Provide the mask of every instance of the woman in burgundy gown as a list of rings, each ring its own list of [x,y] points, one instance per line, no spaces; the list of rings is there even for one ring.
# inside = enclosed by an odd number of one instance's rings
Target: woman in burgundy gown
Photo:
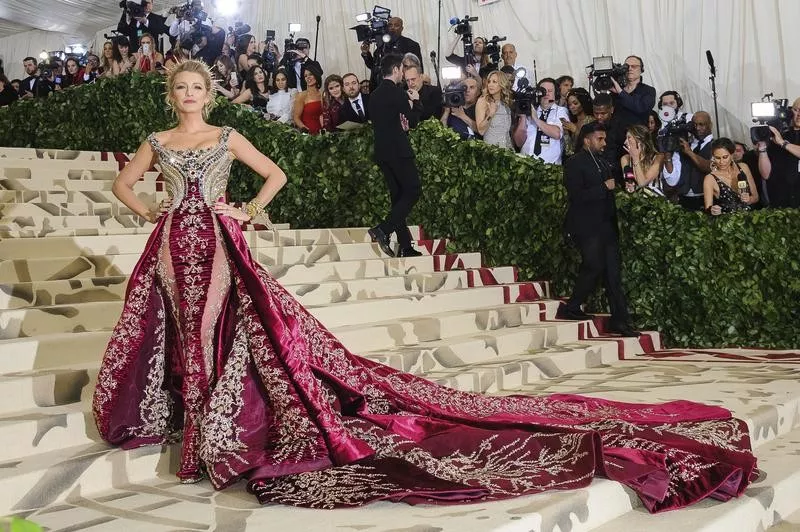
[[[636,405],[572,395],[494,397],[450,389],[353,355],[252,258],[239,225],[269,203],[285,182],[284,173],[237,132],[209,127],[202,119],[212,101],[211,79],[203,63],[187,60],[167,77],[167,97],[180,118],[176,129],[150,135],[115,181],[114,193],[133,210],[157,225],[130,279],[122,314],[103,358],[93,402],[95,421],[104,440],[126,448],[172,442],[183,436],[178,478],[191,483],[207,475],[217,490],[245,478],[259,501],[325,508],[354,506],[377,500],[448,504],[504,498],[548,490],[584,487],[596,474],[625,483],[637,492],[650,512],[679,508],[708,497],[724,500],[741,494],[756,472],[746,425],[721,408],[683,401]],[[221,203],[233,158],[238,158],[267,180],[245,212]],[[160,165],[171,200],[154,213],[137,199],[131,187],[154,162]]]

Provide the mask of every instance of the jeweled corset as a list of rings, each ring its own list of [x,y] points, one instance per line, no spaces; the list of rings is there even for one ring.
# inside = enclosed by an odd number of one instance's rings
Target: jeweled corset
[[[228,138],[233,128],[225,126],[222,130],[219,141],[215,146],[197,150],[174,150],[163,147],[156,138],[154,133],[148,136],[148,140],[158,156],[160,169],[164,178],[165,190],[173,200],[173,208],[177,207],[186,196],[190,183],[195,182],[206,205],[211,206],[224,195],[227,187],[231,165],[234,158],[228,147]]]

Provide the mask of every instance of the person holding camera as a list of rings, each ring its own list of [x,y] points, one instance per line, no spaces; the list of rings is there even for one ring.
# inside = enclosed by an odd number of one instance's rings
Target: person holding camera
[[[621,87],[618,81],[612,76],[612,86],[611,91],[615,96],[615,107],[618,118],[624,127],[636,124],[647,125],[648,115],[655,105],[656,101],[656,89],[642,82],[642,75],[644,71],[644,62],[639,56],[631,55],[626,58],[627,74],[625,88]]]
[[[48,79],[40,73],[36,58],[30,56],[23,59],[23,66],[27,77],[20,83],[19,96],[22,99],[30,99],[36,97],[47,97],[55,88],[54,84]]]
[[[521,147],[521,153],[550,164],[561,164],[563,150],[562,146],[563,130],[563,122],[569,120],[568,113],[566,109],[555,104],[559,98],[557,82],[552,78],[544,78],[536,85],[540,92],[540,105],[535,108],[531,105],[530,116],[519,120],[514,136],[516,144]]]
[[[769,126],[772,135],[770,144],[764,141],[757,143],[758,163],[758,169],[766,183],[769,202],[772,207],[783,208],[800,208],[800,97],[794,101],[791,109],[792,115],[791,127],[782,132],[773,126]]]
[[[239,82],[234,63],[228,55],[221,54],[216,60],[212,69],[211,68],[212,75],[216,83],[216,91],[221,94],[229,100],[235,99],[239,92]]]
[[[467,76],[461,83],[464,87],[464,105],[459,107],[445,107],[441,119],[443,125],[452,129],[464,139],[474,138],[479,137],[476,119],[476,106],[480,93],[480,84],[479,80],[471,76]]]
[[[625,336],[640,336],[629,323],[630,318],[621,278],[621,264],[615,198],[616,180],[613,175],[609,164],[601,154],[605,150],[606,126],[601,120],[583,125],[583,148],[565,162],[564,179],[568,197],[568,207],[565,224],[565,229],[579,250],[581,257],[581,264],[572,295],[564,306],[560,307],[556,316],[559,319],[582,320],[592,319],[581,308],[599,283],[603,282],[611,313],[607,331]]]
[[[361,43],[361,55],[365,65],[371,72],[370,84],[373,91],[381,82],[382,76],[380,67],[383,57],[389,54],[398,54],[402,56],[408,53],[412,53],[418,58],[423,58],[419,43],[409,38],[402,35],[404,27],[402,18],[397,17],[392,17],[388,19],[386,30],[390,38],[389,43],[377,42],[374,53],[370,51],[371,44],[368,40]],[[424,74],[424,68],[420,65],[420,72]]]
[[[691,143],[686,139],[680,138],[680,150],[677,157],[668,153],[664,156],[664,166],[662,175],[668,185],[677,187],[677,191],[679,195],[678,201],[680,205],[689,210],[700,211],[704,209],[704,177],[711,172],[711,163],[712,123],[710,115],[704,111],[699,111],[692,116],[691,122],[694,126],[693,139]]]
[[[141,8],[137,8],[135,13],[131,13],[127,4],[124,2],[120,3],[124,10],[117,27],[117,31],[128,38],[131,48],[138,51],[141,45],[140,41],[144,34],[149,34],[153,42],[153,46],[156,51],[161,52],[162,48],[160,40],[161,35],[166,33],[170,30],[166,24],[166,18],[162,16],[152,12],[153,4],[151,0],[142,0],[141,4]]]
[[[324,72],[319,62],[309,57],[310,47],[310,41],[305,38],[297,38],[294,43],[294,48],[287,48],[282,56],[280,64],[286,71],[289,88],[297,88],[302,91],[307,90],[306,79],[304,74],[306,70],[310,69],[322,76]]]
[[[472,54],[471,59],[456,54],[455,49],[462,40],[462,36],[457,35],[454,41],[450,53],[444,58],[450,63],[462,68],[466,75],[475,78],[480,78],[480,73],[482,69],[489,65],[490,61],[489,55],[484,53],[486,43],[486,39],[482,37],[474,37],[472,41]]]
[[[415,163],[415,155],[408,137],[408,129],[417,125],[420,116],[414,111],[414,95],[404,93],[400,85],[403,78],[402,56],[395,54],[388,54],[382,58],[381,70],[384,80],[370,95],[369,111],[374,127],[374,155],[375,161],[383,174],[389,191],[391,202],[391,209],[387,218],[382,222],[368,231],[373,240],[377,241],[382,251],[391,257],[396,256],[390,245],[390,233],[396,233],[399,245],[398,257],[419,257],[421,253],[412,247],[412,237],[405,220],[420,197],[420,184],[419,173]]]
[[[510,132],[512,124],[511,108],[513,104],[513,96],[508,79],[501,71],[492,71],[486,78],[483,94],[476,103],[476,124],[477,130],[483,137],[485,143],[508,149],[513,149],[513,144]]]

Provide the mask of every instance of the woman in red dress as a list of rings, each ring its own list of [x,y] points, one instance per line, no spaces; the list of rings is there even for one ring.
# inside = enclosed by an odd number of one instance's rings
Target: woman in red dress
[[[210,127],[203,119],[212,105],[214,92],[208,67],[196,60],[180,63],[167,78],[167,99],[180,118],[176,128],[150,135],[115,181],[114,194],[132,210],[156,225],[130,278],[122,315],[114,330],[102,363],[93,400],[93,411],[100,435],[109,443],[127,448],[183,440],[178,475],[182,482],[196,482],[207,476],[217,490],[243,479],[259,501],[325,508],[355,506],[378,500],[444,504],[505,498],[553,489],[572,489],[587,486],[596,474],[619,481],[635,490],[651,512],[677,508],[711,497],[722,500],[741,495],[756,471],[746,425],[722,408],[684,401],[637,405],[566,394],[498,397],[453,390],[352,354],[253,259],[239,225],[261,212],[287,181],[283,172],[233,129]],[[222,202],[233,159],[240,160],[266,179],[257,196],[242,211]],[[170,198],[157,209],[147,208],[131,188],[154,163],[160,166]]]
[[[293,121],[296,127],[301,130],[314,135],[319,133],[322,128],[322,112],[323,110],[321,88],[322,82],[321,78],[322,74],[317,68],[312,66],[303,69],[303,74],[306,85],[306,90],[302,91],[295,97],[293,111]]]

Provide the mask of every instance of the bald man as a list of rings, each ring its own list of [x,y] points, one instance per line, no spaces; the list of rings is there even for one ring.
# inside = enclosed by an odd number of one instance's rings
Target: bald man
[[[532,87],[534,84],[533,72],[517,62],[517,52],[514,44],[510,43],[505,43],[501,49],[501,57],[503,61],[503,67],[512,67],[515,71],[520,68],[525,68],[527,73],[527,79]],[[517,90],[518,80],[519,78],[515,77],[513,83],[512,90]]]
[[[366,41],[361,44],[361,54],[365,64],[372,72],[370,79],[372,91],[373,91],[382,79],[380,72],[380,66],[381,58],[390,53],[400,54],[401,56],[407,53],[413,53],[420,61],[421,66],[423,59],[420,46],[417,42],[402,35],[404,28],[402,19],[398,17],[391,17],[388,21],[387,32],[390,37],[390,41],[386,44],[379,40],[376,44],[374,53],[370,51],[371,44]]]

